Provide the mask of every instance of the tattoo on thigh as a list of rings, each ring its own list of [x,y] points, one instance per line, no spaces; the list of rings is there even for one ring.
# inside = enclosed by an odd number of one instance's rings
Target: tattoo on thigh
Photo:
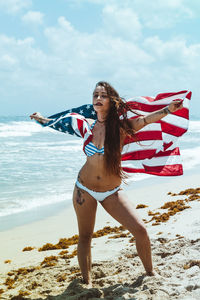
[[[79,205],[82,205],[85,201],[86,200],[82,197],[82,193],[80,189],[78,187],[77,192],[77,196],[76,200]]]

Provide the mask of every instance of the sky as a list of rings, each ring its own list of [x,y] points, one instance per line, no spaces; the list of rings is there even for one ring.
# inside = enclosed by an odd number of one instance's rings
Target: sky
[[[154,96],[159,93],[166,92],[174,92],[187,89],[193,92],[191,111],[193,115],[199,116],[200,106],[200,33],[200,0],[52,0],[0,0],[0,115],[28,115],[37,111],[46,116],[91,102],[93,90],[96,82],[103,80],[111,83],[121,96],[127,99],[136,96]]]

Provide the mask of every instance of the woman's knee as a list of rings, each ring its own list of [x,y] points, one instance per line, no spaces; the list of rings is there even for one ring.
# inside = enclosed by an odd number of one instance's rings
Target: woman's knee
[[[145,239],[143,238],[148,238],[148,233],[146,228],[143,224],[139,224],[135,230],[134,231],[134,235],[136,238],[140,238]]]
[[[84,243],[90,243],[92,239],[92,233],[81,233],[83,234],[79,234],[79,242]]]

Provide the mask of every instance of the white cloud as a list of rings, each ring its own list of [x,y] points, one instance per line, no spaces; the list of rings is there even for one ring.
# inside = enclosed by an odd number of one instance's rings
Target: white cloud
[[[56,56],[63,59],[67,63],[68,67],[71,66],[71,72],[77,73],[83,72],[83,74],[94,76],[95,72],[101,76],[115,72],[120,72],[121,68],[129,67],[131,65],[144,65],[152,62],[151,56],[146,52],[141,49],[135,44],[130,41],[124,40],[119,37],[112,36],[103,31],[97,32],[93,34],[84,34],[76,31],[68,21],[62,16],[58,21],[59,26],[45,29],[45,34],[52,51]]]
[[[15,14],[31,6],[32,4],[32,0],[0,0],[0,9],[1,9],[6,12],[11,14]]]
[[[14,92],[21,93],[28,90],[31,100],[38,93],[39,99],[48,99],[49,106],[49,99],[59,99],[58,103],[64,103],[64,99],[70,99],[69,108],[73,103],[71,99],[76,99],[76,104],[86,103],[90,101],[90,92],[96,81],[106,80],[112,83],[119,91],[122,96],[129,97],[136,95],[151,95],[156,92],[173,91],[199,85],[198,81],[200,65],[200,43],[189,44],[183,36],[165,39],[155,35],[150,28],[147,34],[141,25],[141,19],[146,17],[141,14],[131,5],[128,11],[127,6],[127,0],[121,9],[117,5],[106,4],[102,11],[103,24],[100,29],[91,33],[81,32],[63,16],[59,17],[55,25],[44,29],[43,43],[45,43],[45,50],[41,49],[37,44],[36,40],[31,37],[24,39],[12,38],[4,35],[0,36],[0,78],[5,94]],[[167,3],[174,9],[184,2],[178,1]],[[16,87],[14,90],[9,87]],[[136,4],[137,0],[132,0]]]
[[[137,15],[132,9],[128,8],[120,8],[116,6],[112,5],[106,5],[103,9],[103,21],[106,32],[108,32],[115,35],[116,36],[122,36],[129,39],[134,40],[141,36],[141,29],[142,27]]]
[[[145,48],[149,50],[149,53],[153,54],[158,61],[167,63],[168,65],[181,66],[179,65],[186,66],[190,69],[195,69],[200,68],[200,43],[196,44],[188,45],[188,47],[185,39],[176,37],[177,38],[173,39],[164,42],[157,36],[153,36],[155,37],[150,37],[145,40],[144,43]]]
[[[0,64],[1,70],[5,71],[12,70],[16,67],[18,62],[17,58],[15,58],[12,56],[7,54],[3,54],[5,55],[0,56]]]
[[[5,88],[9,85],[14,86],[27,86],[32,87],[36,85],[40,86],[40,75],[43,69],[46,62],[47,56],[39,49],[35,46],[35,42],[33,38],[27,38],[22,40],[8,37],[4,35],[0,35],[0,42],[1,46],[0,53],[0,68],[3,72],[0,73],[1,81],[5,82]]]
[[[135,8],[135,9],[139,14],[143,22],[146,27],[154,29],[161,28],[168,28],[173,27],[177,23],[181,21],[185,18],[191,18],[194,16],[193,12],[184,0],[165,0],[167,1],[159,0],[150,1],[142,0],[132,0],[134,1],[129,1],[129,5]]]
[[[168,28],[172,27],[176,24],[184,19],[191,18],[195,17],[197,10],[199,13],[199,4],[197,4],[197,1],[185,0],[154,0],[150,1],[146,0],[125,0],[121,1],[115,0],[71,0],[72,5],[85,5],[85,3],[90,3],[100,5],[104,7],[108,6],[114,10],[118,7],[119,15],[118,20],[117,20],[120,25],[121,21],[121,17],[123,21],[123,12],[124,11],[128,11],[131,13],[127,13],[126,23],[130,23],[130,26],[134,22],[135,18],[130,15],[140,16],[140,22],[146,27],[153,29]],[[120,15],[121,10],[122,14]]]
[[[44,14],[38,11],[29,11],[21,18],[23,22],[29,24],[33,24],[38,25],[43,24],[43,22]]]

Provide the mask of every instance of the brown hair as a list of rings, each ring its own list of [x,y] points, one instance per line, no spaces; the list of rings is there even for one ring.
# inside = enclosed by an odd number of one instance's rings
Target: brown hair
[[[120,97],[118,93],[108,82],[101,81],[96,84],[95,89],[99,86],[104,87],[110,100],[110,109],[106,121],[106,132],[105,137],[104,148],[105,166],[108,173],[114,174],[118,175],[122,180],[128,177],[123,171],[121,167],[121,140],[120,142],[121,133],[124,133],[129,136],[133,136],[134,132],[130,126],[128,122],[127,115],[127,111],[130,110],[128,103],[126,103],[124,99]],[[120,120],[120,116],[122,116],[122,120]]]

